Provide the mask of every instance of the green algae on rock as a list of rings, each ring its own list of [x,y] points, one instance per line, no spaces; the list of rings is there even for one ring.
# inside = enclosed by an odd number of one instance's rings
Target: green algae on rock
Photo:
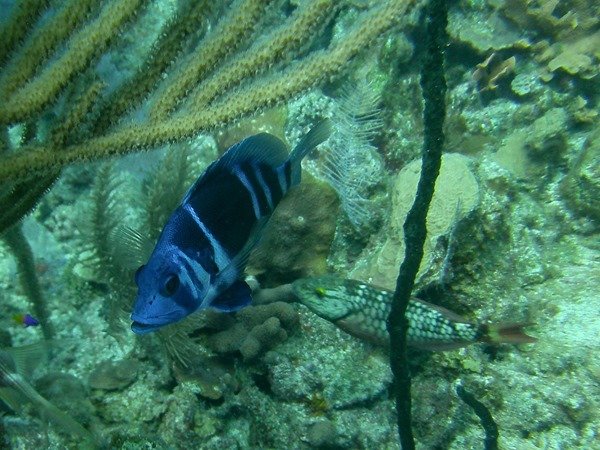
[[[326,269],[326,261],[334,235],[339,204],[335,191],[325,183],[305,174],[302,183],[290,192],[288,196],[282,200],[272,217],[258,246],[251,256],[248,266],[248,272],[261,280],[264,286],[283,284],[301,276],[324,273]]]

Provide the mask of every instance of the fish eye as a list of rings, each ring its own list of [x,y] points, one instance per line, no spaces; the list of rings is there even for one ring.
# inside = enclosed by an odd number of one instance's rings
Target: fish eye
[[[170,297],[174,295],[180,285],[180,281],[178,276],[174,274],[168,276],[160,292],[162,296],[166,297]]]
[[[324,297],[326,293],[326,289],[322,287],[319,287],[315,288],[315,293],[320,297]]]

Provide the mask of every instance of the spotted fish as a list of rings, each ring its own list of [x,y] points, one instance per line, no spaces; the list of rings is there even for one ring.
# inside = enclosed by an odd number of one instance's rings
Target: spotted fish
[[[386,325],[386,321],[391,309],[393,292],[377,288],[359,281],[345,279],[334,275],[327,275],[318,277],[300,279],[292,283],[292,291],[297,300],[319,316],[330,321],[349,334],[380,345],[388,345],[389,339]],[[430,350],[447,350],[459,348],[477,342],[500,343],[528,343],[535,342],[535,338],[526,335],[522,330],[523,325],[517,324],[503,326],[471,323],[457,314],[445,309],[413,297],[409,302],[406,313],[409,324],[407,339],[409,346]]]

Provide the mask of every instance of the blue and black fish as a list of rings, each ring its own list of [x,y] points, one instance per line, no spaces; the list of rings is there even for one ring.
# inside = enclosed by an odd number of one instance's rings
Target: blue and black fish
[[[301,160],[313,149],[328,138],[331,132],[330,122],[325,120],[313,128],[289,155],[283,142],[267,132],[251,136],[229,148],[220,159],[212,163],[189,190],[180,205],[169,218],[147,263],[139,268],[135,276],[138,292],[131,318],[133,332],[143,334],[180,320],[199,309],[210,307],[223,311],[235,311],[251,303],[251,291],[247,284],[240,279],[252,249],[258,241],[264,226],[281,200],[291,188],[299,183],[301,178]]]

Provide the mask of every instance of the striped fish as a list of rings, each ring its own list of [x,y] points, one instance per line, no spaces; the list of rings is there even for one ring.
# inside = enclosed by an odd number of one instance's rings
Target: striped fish
[[[330,321],[343,330],[352,335],[379,345],[389,345],[389,338],[386,326],[386,321],[391,309],[393,292],[373,287],[363,282],[345,279],[334,275],[327,275],[318,277],[300,279],[292,283],[292,291],[295,298],[319,316]],[[430,350],[447,350],[459,348],[477,342],[504,343],[528,343],[535,342],[535,338],[530,337],[523,332],[520,324],[502,326],[470,323],[460,316],[444,308],[414,298],[409,301],[406,313],[409,325],[407,335],[407,341],[409,346]]]
[[[316,125],[289,155],[283,142],[267,132],[251,136],[229,148],[221,158],[211,164],[188,191],[181,204],[169,218],[147,263],[137,270],[135,278],[138,291],[132,315],[132,329],[135,333],[144,334],[180,320],[199,309],[211,307],[223,311],[235,311],[251,303],[251,291],[247,284],[240,279],[252,249],[258,241],[264,226],[281,200],[291,188],[299,183],[301,178],[301,160],[313,149],[329,137],[331,126],[327,120]]]

